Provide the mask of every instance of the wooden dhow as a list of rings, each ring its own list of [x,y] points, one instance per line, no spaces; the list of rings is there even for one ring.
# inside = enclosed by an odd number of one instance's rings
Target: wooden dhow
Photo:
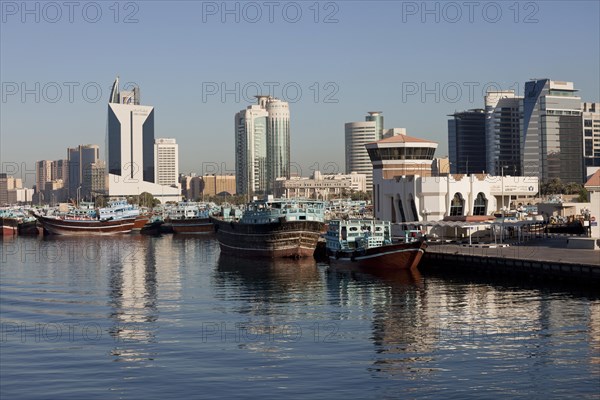
[[[249,202],[240,220],[229,218],[230,210],[223,210],[220,217],[211,217],[219,244],[223,253],[246,257],[266,257],[275,258],[284,257],[295,258],[312,257],[314,253],[319,237],[324,228],[324,207],[322,202],[304,200],[282,199],[274,199],[270,197],[266,200]]]

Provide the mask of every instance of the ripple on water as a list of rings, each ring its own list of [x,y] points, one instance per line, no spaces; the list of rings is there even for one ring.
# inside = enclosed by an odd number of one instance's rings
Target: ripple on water
[[[57,398],[65,399],[96,398],[279,398],[283,396],[309,398],[380,398],[395,397],[469,398],[561,397],[595,398],[600,390],[600,302],[598,298],[539,288],[528,288],[484,282],[453,280],[413,273],[371,273],[331,269],[312,260],[243,260],[222,256],[213,237],[166,236],[154,238],[133,235],[116,238],[83,238],[17,239],[17,245],[55,256],[23,259],[17,251],[3,254],[8,260],[0,268],[0,315],[2,322],[0,397],[14,399]],[[59,249],[63,259],[55,261]]]

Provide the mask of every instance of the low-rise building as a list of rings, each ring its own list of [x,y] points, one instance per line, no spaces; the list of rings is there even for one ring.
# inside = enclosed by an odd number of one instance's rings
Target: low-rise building
[[[590,201],[591,205],[589,209],[591,210],[590,221],[591,235],[593,238],[600,239],[600,228],[599,224],[600,216],[600,170],[598,170],[592,176],[584,185],[588,191],[590,195]]]
[[[236,195],[236,179],[235,175],[212,175],[196,176],[193,174],[189,176],[182,176],[180,180],[182,188],[182,195],[189,200],[200,200],[204,197],[208,197],[225,194],[230,195]]]
[[[388,220],[394,223],[418,221],[435,221],[445,219],[465,219],[475,216],[489,216],[504,209],[508,209],[514,196],[535,196],[538,192],[538,178],[518,176],[495,176],[483,174],[445,174],[434,160],[434,154],[438,143],[404,135],[400,135],[366,145],[373,165],[374,217],[380,220]]]
[[[297,198],[308,198],[328,200],[334,198],[346,197],[353,192],[365,192],[367,188],[367,175],[354,172],[347,174],[338,174],[324,175],[319,171],[315,171],[312,177],[293,177],[289,179],[283,178],[278,178],[275,183],[275,197]]]
[[[32,202],[33,189],[23,188],[21,179],[10,176],[5,173],[0,173],[0,205],[12,205],[20,203]]]

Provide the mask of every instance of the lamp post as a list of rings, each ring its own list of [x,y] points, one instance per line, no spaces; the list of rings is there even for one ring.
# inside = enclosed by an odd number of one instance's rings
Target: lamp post
[[[450,188],[450,181],[451,171],[450,166],[453,165],[451,162],[448,162],[448,166],[447,185],[447,199],[446,203],[447,209],[447,216],[450,216],[451,205]]]
[[[500,243],[503,243],[503,237],[504,221],[505,217],[504,202],[504,169],[508,166],[505,165],[501,166],[501,174],[502,178],[501,183],[502,190],[501,201],[501,226]]]

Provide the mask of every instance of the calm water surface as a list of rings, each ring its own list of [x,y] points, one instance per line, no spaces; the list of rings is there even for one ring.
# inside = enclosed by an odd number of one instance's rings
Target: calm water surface
[[[133,235],[113,238],[21,238],[0,243],[0,399],[240,398],[406,398],[599,398],[600,389],[600,300],[595,295],[457,281],[415,273],[392,274],[376,276],[332,269],[312,261],[251,261],[221,257],[215,238],[166,236],[154,238]]]

